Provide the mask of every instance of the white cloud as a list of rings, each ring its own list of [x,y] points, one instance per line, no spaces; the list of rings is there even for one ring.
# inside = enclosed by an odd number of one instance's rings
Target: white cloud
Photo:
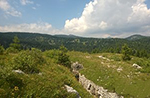
[[[33,10],[36,10],[36,7],[32,7]]]
[[[5,26],[0,26],[0,32],[25,32],[36,33],[51,34],[56,34],[63,33],[61,31],[56,29],[52,28],[52,25],[48,23],[40,22],[36,23],[24,24],[13,25]]]
[[[145,0],[95,0],[93,1],[92,1],[87,4],[86,5],[82,13],[81,17],[77,18],[74,18],[70,20],[66,20],[64,28],[68,33],[72,33],[85,36],[92,36],[96,35],[96,37],[103,37],[107,35],[114,36],[123,36],[135,33],[144,34],[148,34],[150,35],[150,33],[148,33],[150,30],[150,28],[148,28],[150,25],[150,9],[148,9],[146,4],[145,3],[144,4]]]
[[[20,0],[20,1],[22,5],[33,4],[35,2],[28,0]]]
[[[10,5],[7,1],[8,0],[0,0],[0,9],[1,9],[7,14],[12,15],[10,16],[20,17],[22,15],[21,12],[17,11],[11,6]]]

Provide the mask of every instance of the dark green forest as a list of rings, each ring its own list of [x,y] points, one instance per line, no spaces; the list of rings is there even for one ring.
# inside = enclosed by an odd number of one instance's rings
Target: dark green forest
[[[22,49],[26,49],[37,48],[43,51],[51,49],[58,49],[61,45],[65,46],[68,50],[73,51],[78,51],[92,53],[108,52],[113,53],[121,53],[121,49],[124,44],[127,44],[131,51],[130,50],[130,54],[139,57],[150,57],[150,37],[143,36],[139,35],[134,35],[127,38],[88,38],[71,35],[52,35],[33,33],[27,33],[13,32],[9,32],[7,33],[0,33],[0,43],[5,49],[8,48],[10,43],[12,43],[14,36],[16,36],[19,38],[21,46]]]

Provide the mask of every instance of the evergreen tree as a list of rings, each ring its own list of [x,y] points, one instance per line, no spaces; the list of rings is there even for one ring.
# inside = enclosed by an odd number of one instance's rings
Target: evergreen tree
[[[10,44],[6,51],[8,53],[17,53],[19,50],[20,52],[21,46],[19,43],[20,42],[17,36],[15,36],[13,40],[13,43]]]
[[[66,54],[67,52],[67,48],[66,48],[63,46],[61,46],[60,49],[60,53],[58,55],[58,59],[57,63],[65,66],[69,68],[71,68],[71,62],[68,55]]]
[[[0,55],[2,55],[3,54],[5,50],[3,46],[1,44],[0,47]]]
[[[13,43],[10,44],[10,48],[11,47],[15,49],[20,50],[21,47],[19,43],[20,43],[20,42],[17,36],[15,36],[13,40]]]
[[[140,51],[138,49],[136,52],[136,56],[139,57],[140,57]]]
[[[101,51],[97,48],[96,48],[92,50],[92,53],[99,53]]]
[[[122,55],[123,53],[122,59],[125,60],[131,60],[130,53],[131,55],[131,49],[126,45],[128,44],[124,44],[124,46],[122,46]]]

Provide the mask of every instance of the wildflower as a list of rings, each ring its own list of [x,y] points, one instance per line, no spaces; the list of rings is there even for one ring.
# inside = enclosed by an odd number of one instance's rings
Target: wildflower
[[[14,88],[15,91],[18,91],[19,89],[16,85]]]
[[[14,96],[14,93],[12,93],[12,96]]]

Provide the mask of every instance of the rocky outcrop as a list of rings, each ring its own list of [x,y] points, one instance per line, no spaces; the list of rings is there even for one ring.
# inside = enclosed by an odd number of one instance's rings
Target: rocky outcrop
[[[71,93],[75,93],[76,94],[76,98],[81,98],[79,94],[76,90],[71,87],[67,85],[65,85],[65,86],[67,90],[67,92]]]
[[[80,71],[78,70],[83,69],[83,65],[78,63],[79,62],[76,62],[72,64],[71,67],[73,70],[74,71]]]
[[[71,67],[72,69],[72,71],[79,82],[80,83],[81,83],[86,90],[91,94],[97,97],[98,98],[125,98],[123,96],[119,96],[115,93],[109,92],[105,89],[102,87],[97,85],[90,80],[85,77],[85,76],[80,74],[79,71],[79,70],[83,68],[83,65],[78,63],[78,62],[74,63],[73,63]],[[118,71],[122,71],[122,68],[121,68],[119,69],[118,70]],[[102,58],[101,55],[99,58]],[[103,58],[104,59],[104,56]]]
[[[82,76],[79,72],[79,81],[83,86],[90,94],[94,95],[99,98],[125,98],[123,96],[119,96],[115,93],[108,92],[107,90],[102,87],[95,84],[90,80],[88,80],[83,74]]]
[[[78,81],[79,79],[79,70],[82,69],[83,69],[83,65],[78,63],[79,62],[76,62],[71,65],[72,71],[75,76]]]

